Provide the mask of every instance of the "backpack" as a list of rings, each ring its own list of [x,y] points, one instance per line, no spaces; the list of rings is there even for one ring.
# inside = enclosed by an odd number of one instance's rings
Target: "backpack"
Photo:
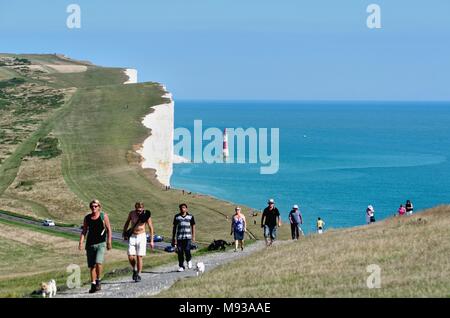
[[[174,252],[175,250],[175,248],[169,245],[170,246],[165,247],[164,251],[165,250],[167,252]]]

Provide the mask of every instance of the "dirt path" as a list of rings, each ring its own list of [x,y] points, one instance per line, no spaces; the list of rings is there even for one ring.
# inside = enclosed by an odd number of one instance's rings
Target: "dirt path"
[[[141,276],[143,281],[136,283],[129,276],[102,282],[102,291],[92,294],[87,293],[90,286],[85,286],[79,289],[68,290],[63,292],[58,293],[57,297],[70,298],[126,298],[147,297],[156,295],[162,291],[171,287],[178,280],[192,277],[196,280],[197,272],[193,269],[182,272],[177,272],[178,264],[174,264],[166,265],[154,268],[150,271],[144,271]],[[235,260],[249,255],[255,252],[265,248],[264,241],[259,241],[247,247],[242,251],[234,252],[234,248],[228,248],[229,251],[213,253],[196,257],[195,255],[192,260],[194,267],[197,262],[203,262],[205,265],[205,271],[209,271],[220,265],[226,264]]]

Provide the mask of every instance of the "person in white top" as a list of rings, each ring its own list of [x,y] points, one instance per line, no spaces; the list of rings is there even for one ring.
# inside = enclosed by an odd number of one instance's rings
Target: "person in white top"
[[[374,209],[372,205],[369,205],[366,210],[366,223],[369,224],[375,222],[375,220],[374,213],[375,213]]]

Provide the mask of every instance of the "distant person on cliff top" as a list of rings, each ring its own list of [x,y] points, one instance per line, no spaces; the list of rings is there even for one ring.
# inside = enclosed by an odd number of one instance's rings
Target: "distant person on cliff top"
[[[291,236],[293,240],[298,240],[300,233],[304,236],[304,234],[301,228],[301,226],[303,223],[302,216],[300,211],[298,205],[294,205],[291,210],[289,214],[289,218],[291,226]]]
[[[273,199],[269,199],[268,203],[268,207],[264,209],[261,220],[261,227],[264,228],[264,235],[266,242],[266,246],[271,246],[273,242],[276,238],[277,232],[277,226],[279,227],[281,226],[281,222],[279,210],[275,207],[275,203]]]
[[[317,224],[317,230],[318,234],[322,234],[323,233],[324,225],[325,227],[325,222],[323,220],[322,221],[320,217],[318,217]]]
[[[151,217],[151,213],[148,209],[144,211],[144,202],[135,202],[135,209],[129,212],[128,217],[123,228],[123,238],[129,241],[128,252],[127,251],[129,262],[133,271],[132,279],[136,282],[141,282],[141,274],[143,266],[143,258],[146,254],[147,244],[146,225],[148,226],[150,234],[150,247],[154,249],[154,231]],[[133,225],[128,229],[130,223]]]
[[[242,252],[244,249],[244,235],[246,231],[246,220],[245,216],[241,213],[241,209],[240,207],[236,207],[235,209],[235,213],[232,218],[231,227],[231,231],[230,235],[234,233],[235,247],[235,253],[238,249],[239,245],[240,245]]]
[[[104,255],[106,249],[110,250],[112,247],[112,234],[110,222],[107,214],[101,211],[101,203],[97,200],[92,200],[89,205],[91,213],[85,216],[79,242],[79,250],[82,250],[83,242],[86,235],[87,235],[85,248],[87,256],[87,262],[90,270],[91,286],[89,293],[94,293],[101,290],[101,285],[102,265],[104,261]]]
[[[406,211],[406,208],[401,204],[398,210],[398,213],[400,216],[405,215]]]
[[[367,224],[369,224],[375,222],[375,215],[374,217],[375,211],[372,205],[369,205],[366,210],[366,220]]]
[[[405,205],[406,213],[406,215],[412,215],[413,213],[414,208],[412,202],[409,200],[408,199]]]
[[[174,247],[176,246],[178,257],[179,267],[178,271],[181,272],[185,270],[184,260],[186,257],[187,266],[190,270],[192,268],[191,253],[191,245],[195,240],[195,221],[194,216],[188,213],[188,206],[184,203],[179,205],[180,213],[175,215],[173,222],[172,245]]]

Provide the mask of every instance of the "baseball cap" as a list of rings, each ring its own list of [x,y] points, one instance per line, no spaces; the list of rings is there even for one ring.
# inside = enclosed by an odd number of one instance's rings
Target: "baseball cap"
[[[293,209],[298,209],[299,208],[298,205],[293,205]]]
[[[275,203],[274,200],[275,199],[270,199],[269,198],[268,203]]]

